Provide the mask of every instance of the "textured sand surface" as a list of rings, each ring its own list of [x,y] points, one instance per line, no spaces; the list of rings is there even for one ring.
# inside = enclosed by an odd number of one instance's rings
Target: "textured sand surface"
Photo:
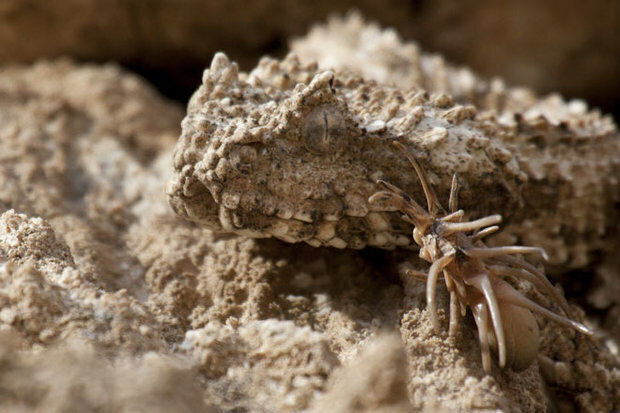
[[[210,233],[176,217],[167,204],[163,188],[172,170],[172,150],[179,134],[183,109],[165,101],[141,80],[112,66],[80,66],[64,61],[3,69],[0,73],[0,368],[0,408],[13,411],[260,411],[412,411],[498,409],[509,411],[543,411],[550,406],[576,406],[584,411],[611,411],[620,407],[620,375],[616,358],[601,340],[590,339],[541,320],[543,365],[536,363],[520,374],[494,368],[491,376],[483,373],[474,323],[467,320],[456,339],[435,335],[425,308],[424,284],[412,279],[398,280],[396,265],[413,258],[406,252],[336,250]],[[440,288],[439,309],[447,309],[447,294]],[[546,298],[531,289],[525,292],[545,303]],[[445,313],[440,312],[443,327],[447,325]]]

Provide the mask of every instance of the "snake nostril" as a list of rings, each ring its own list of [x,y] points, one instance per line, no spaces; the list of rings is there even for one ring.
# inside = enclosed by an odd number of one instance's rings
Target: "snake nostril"
[[[222,229],[219,217],[219,205],[214,198],[213,194],[205,188],[203,184],[199,182],[194,182],[188,186],[186,181],[180,180],[171,180],[166,190],[168,197],[168,201],[173,210],[179,215],[184,217],[189,220],[205,226],[211,229],[216,230]]]
[[[240,172],[247,173],[251,171],[252,167],[258,156],[257,150],[255,147],[248,145],[240,145],[231,150],[229,158],[229,162],[234,168]]]

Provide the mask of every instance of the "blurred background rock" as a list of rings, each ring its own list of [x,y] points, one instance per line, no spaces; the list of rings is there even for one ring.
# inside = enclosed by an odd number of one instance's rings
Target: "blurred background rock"
[[[502,76],[509,84],[530,86],[540,93],[558,91],[568,98],[580,97],[608,112],[620,115],[620,0],[594,0],[586,3],[578,0],[409,0],[324,0],[302,1],[269,0],[257,1],[227,0],[58,0],[53,2],[30,0],[1,0],[0,5],[0,64],[15,62],[32,62],[42,58],[68,56],[80,61],[108,62],[115,61],[145,76],[170,97],[185,101],[199,82],[202,70],[209,64],[214,52],[223,50],[246,70],[253,67],[261,55],[283,56],[287,50],[287,42],[291,37],[304,35],[313,23],[322,22],[332,13],[343,13],[355,6],[368,19],[386,27],[394,27],[404,39],[418,41],[424,51],[443,53],[449,61],[470,67],[485,76]]]

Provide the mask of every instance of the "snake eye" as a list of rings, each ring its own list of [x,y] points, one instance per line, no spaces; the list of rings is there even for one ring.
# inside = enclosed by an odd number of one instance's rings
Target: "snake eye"
[[[325,153],[338,150],[342,145],[346,131],[345,119],[339,109],[331,105],[322,105],[315,108],[306,116],[303,127],[303,136],[306,148],[312,152],[317,153]]]

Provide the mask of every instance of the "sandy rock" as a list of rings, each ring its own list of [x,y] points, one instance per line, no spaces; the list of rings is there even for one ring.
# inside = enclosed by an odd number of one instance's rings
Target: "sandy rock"
[[[313,22],[323,20],[332,12],[343,13],[355,6],[368,14],[384,16],[386,23],[405,26],[409,16],[401,11],[412,7],[404,0],[392,0],[380,2],[373,0],[354,1],[344,0],[337,2],[322,0],[309,3],[274,0],[264,1],[249,7],[244,1],[191,1],[162,0],[136,1],[110,0],[104,8],[92,1],[64,0],[53,3],[31,3],[21,0],[6,0],[0,7],[0,63],[32,63],[38,59],[68,56],[77,60],[104,62],[115,61],[141,71],[155,80],[172,95],[185,97],[194,87],[192,79],[200,73],[212,55],[219,50],[226,50],[249,66],[265,53],[282,52],[290,35],[302,35]],[[25,43],[24,36],[30,40]]]
[[[447,57],[452,61],[467,65],[487,77],[500,76],[512,84],[528,85],[542,94],[560,90],[564,96],[583,97],[598,105],[604,102],[617,102],[620,85],[614,78],[620,67],[617,38],[620,21],[620,8],[617,3],[606,1],[595,1],[586,8],[577,0],[555,0],[540,2],[534,0],[501,2],[472,0],[457,3],[448,1],[434,2],[415,15],[410,38],[419,40],[426,50],[432,50]],[[619,107],[615,104],[607,106],[608,110]]]
[[[330,380],[329,388],[325,394],[319,398],[312,411],[317,412],[331,411],[336,412],[407,412],[411,410],[406,385],[407,380],[406,357],[400,337],[394,334],[386,335],[375,338],[362,349],[360,354],[346,366],[334,372]]]
[[[216,323],[212,323],[201,329],[188,331],[181,347],[191,353],[199,362],[205,376],[209,378],[210,397],[215,400],[219,399],[220,403],[241,406],[251,411],[287,411],[305,409],[313,398],[324,389],[326,379],[339,362],[329,347],[329,343],[321,333],[312,331],[309,327],[298,327],[291,321],[272,320],[253,321],[235,328]]]
[[[0,331],[0,382],[6,394],[0,400],[0,408],[6,411],[19,412],[37,412],[64,411],[68,412],[103,411],[133,412],[138,411],[167,412],[171,411],[188,412],[204,412],[211,411],[205,404],[196,376],[187,360],[148,352],[141,358],[124,357],[110,360],[104,358],[86,341],[76,339],[40,350],[26,350],[14,331]]]
[[[385,26],[394,27],[408,39],[419,41],[424,48],[444,54],[452,61],[472,67],[486,76],[501,76],[513,84],[531,85],[540,92],[560,91],[574,97],[582,97],[617,112],[619,91],[616,75],[620,67],[618,33],[620,15],[617,2],[602,0],[590,2],[586,8],[579,0],[527,1],[506,1],[502,2],[474,0],[456,3],[452,1],[412,2],[403,0],[317,1],[311,3],[270,0],[249,7],[242,1],[156,0],[127,2],[120,0],[109,0],[104,8],[92,1],[66,0],[33,3],[26,0],[5,0],[0,7],[0,62],[32,62],[37,59],[64,56],[101,62],[114,61],[142,70],[170,94],[186,97],[194,88],[193,80],[216,51],[224,50],[247,69],[253,66],[259,57],[265,54],[284,54],[287,40],[292,36],[303,35],[312,23],[323,20],[331,13],[343,13],[354,6],[367,17]]]

